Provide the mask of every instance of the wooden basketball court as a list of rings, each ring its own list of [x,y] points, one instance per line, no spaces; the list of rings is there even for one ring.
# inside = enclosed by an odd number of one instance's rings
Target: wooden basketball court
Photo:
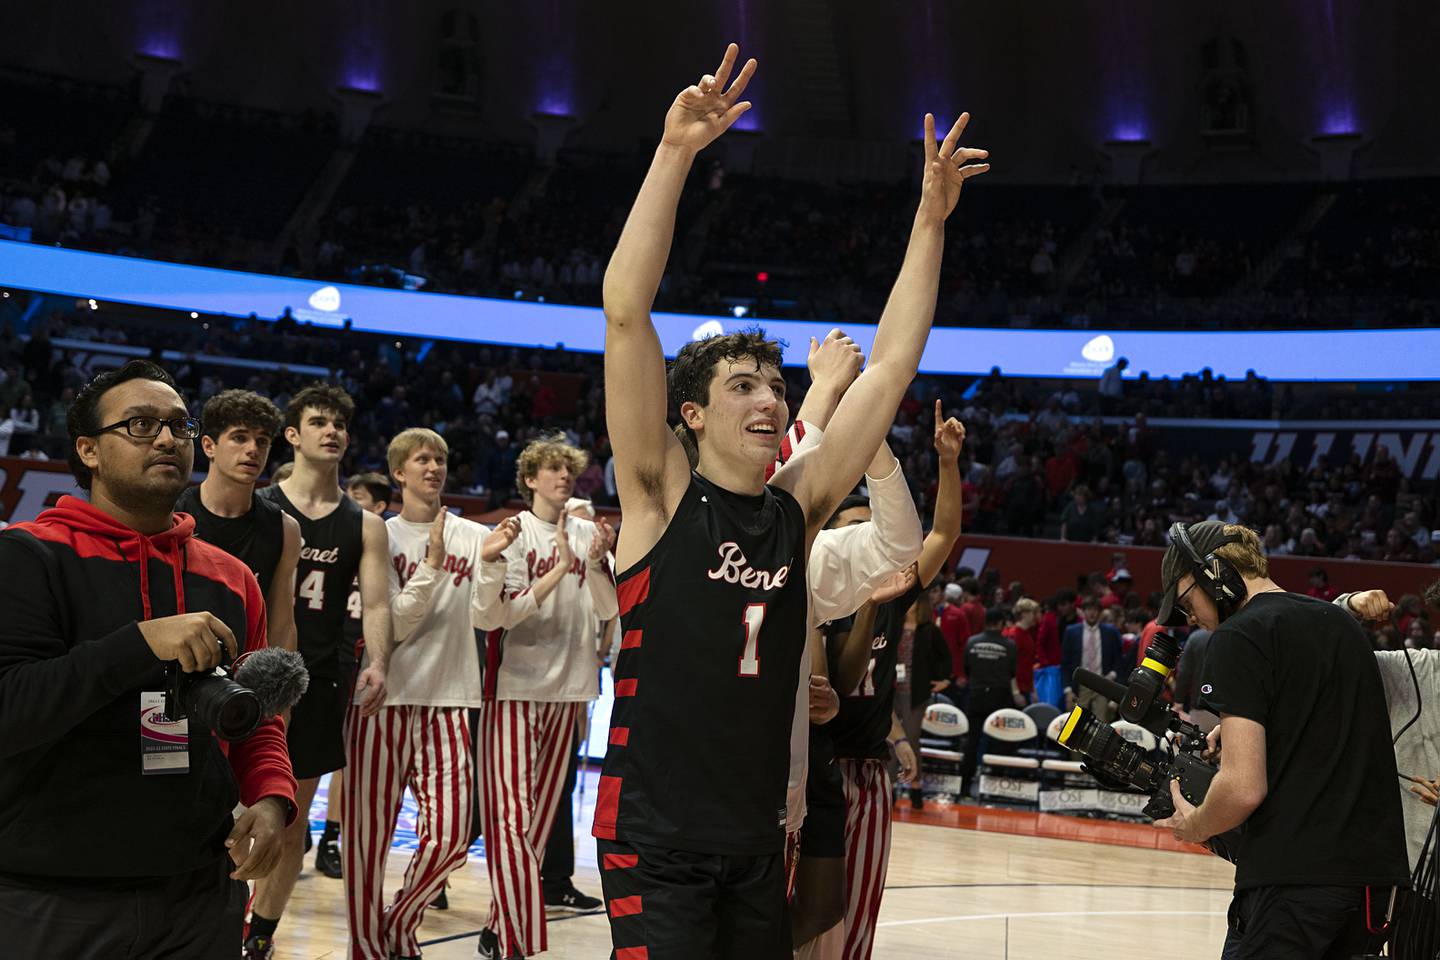
[[[1234,869],[1219,859],[1187,849],[1150,827],[970,807],[934,808],[915,815],[901,803],[874,955],[879,960],[1020,960],[1061,957],[1071,960],[1104,960],[1154,951],[1175,960],[1211,960],[1220,953]],[[348,957],[343,883],[315,872],[311,853],[277,937],[277,960],[338,960]],[[489,886],[483,858],[473,851],[469,862],[451,877],[448,911],[428,911],[421,931],[427,960],[469,960],[489,908]],[[610,950],[607,920],[602,913],[551,920],[547,956],[562,960],[605,958]],[[576,886],[588,894],[600,896],[594,841],[588,836],[594,796],[593,770],[582,801],[577,793]],[[399,884],[407,859],[403,824],[387,866],[386,895]],[[311,819],[323,821],[323,791]]]

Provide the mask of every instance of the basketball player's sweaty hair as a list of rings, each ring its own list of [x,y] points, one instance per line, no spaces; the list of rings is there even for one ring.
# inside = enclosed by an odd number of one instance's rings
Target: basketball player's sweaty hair
[[[306,409],[315,409],[323,412],[335,414],[348,425],[353,421],[355,410],[354,402],[347,392],[338,386],[322,382],[317,382],[300,390],[290,399],[285,411],[285,427],[298,429]]]
[[[280,433],[283,422],[282,414],[276,405],[269,399],[251,391],[239,389],[230,389],[218,393],[205,403],[202,414],[203,434],[216,442],[231,427],[243,427],[275,437]]]
[[[425,447],[429,447],[448,459],[448,444],[440,434],[428,428],[414,427],[402,431],[393,438],[387,448],[387,464],[392,474],[402,468],[405,462],[419,450]]]
[[[525,481],[536,477],[541,469],[555,464],[564,463],[569,467],[572,478],[576,478],[587,468],[589,457],[587,453],[570,444],[563,434],[554,434],[531,441],[520,454],[516,468],[516,487],[527,506],[533,506],[534,491],[529,488]]]
[[[95,433],[100,427],[98,409],[102,396],[111,389],[131,380],[145,379],[163,383],[180,393],[175,380],[166,370],[149,360],[137,359],[128,362],[119,368],[99,374],[81,388],[67,411],[67,431],[70,441],[67,451],[67,462],[78,486],[85,491],[90,490],[93,477],[91,470],[81,460],[75,447],[75,440],[82,435]]]
[[[389,505],[392,495],[392,488],[387,478],[378,472],[368,472],[355,475],[349,478],[345,486],[347,492],[357,489],[365,489],[373,500]]]
[[[669,402],[677,411],[685,402],[693,402],[702,407],[709,405],[711,385],[715,377],[715,367],[718,361],[738,362],[745,361],[754,362],[756,369],[768,365],[780,367],[783,359],[781,342],[768,338],[762,329],[757,327],[734,333],[711,337],[686,344],[669,364],[667,375]],[[679,426],[694,442],[693,431],[682,420]]]

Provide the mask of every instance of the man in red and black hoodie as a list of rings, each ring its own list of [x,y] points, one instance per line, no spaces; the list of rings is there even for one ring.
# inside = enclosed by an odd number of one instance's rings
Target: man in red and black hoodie
[[[165,688],[166,670],[209,671],[223,659],[265,646],[265,601],[253,574],[239,561],[193,536],[193,520],[171,509],[189,479],[198,428],[166,371],[147,361],[134,361],[87,384],[68,411],[71,468],[90,502],[66,496],[31,523],[15,524],[0,534],[0,828],[0,953],[18,957],[234,958],[250,879],[266,875],[278,861],[283,827],[295,816],[294,787],[281,721],[267,718],[250,738],[224,744],[192,717],[187,730],[167,721],[155,700]],[[231,816],[237,802],[247,807],[237,821]]]

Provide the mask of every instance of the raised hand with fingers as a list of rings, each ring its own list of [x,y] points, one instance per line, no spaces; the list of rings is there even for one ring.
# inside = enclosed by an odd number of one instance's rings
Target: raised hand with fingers
[[[852,383],[859,374],[864,362],[864,354],[852,339],[837,328],[832,330],[822,342],[811,337],[807,365],[811,376],[812,386],[824,389],[831,389],[841,393]]]
[[[955,208],[966,180],[990,170],[990,164],[985,162],[975,163],[969,162],[988,158],[988,150],[958,147],[958,142],[970,119],[970,115],[967,111],[959,116],[942,143],[937,144],[934,115],[925,115],[925,168],[923,177],[920,210],[921,216],[944,221]]]
[[[615,538],[615,533],[607,518],[601,517],[596,522],[596,530],[589,547],[587,561],[592,567],[605,561],[614,544]]]
[[[573,563],[574,557],[573,550],[570,543],[566,526],[567,519],[566,514],[562,512],[557,520],[556,526],[555,539],[557,554],[557,567],[567,572]]]
[[[757,65],[754,59],[749,59],[731,84],[730,79],[739,55],[739,47],[732,43],[728,47],[720,64],[713,75],[708,74],[679,94],[666,115],[662,143],[694,152],[702,150],[730,128],[751,106],[751,102],[739,100],[753,75]]]
[[[500,560],[504,552],[517,538],[521,529],[519,516],[513,516],[499,523],[483,540],[481,548],[481,561],[492,563]]]
[[[426,553],[423,561],[431,567],[437,569],[443,568],[447,557],[447,552],[444,541],[444,533],[448,511],[442,505],[435,519],[430,526]]]
[[[937,399],[935,405],[935,423],[934,446],[939,456],[958,460],[966,434],[965,426],[957,419],[944,417],[941,399]]]

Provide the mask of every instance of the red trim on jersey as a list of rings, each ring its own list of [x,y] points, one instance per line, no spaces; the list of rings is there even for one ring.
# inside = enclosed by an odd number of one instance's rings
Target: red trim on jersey
[[[622,778],[602,775],[599,780],[596,806],[592,833],[596,838],[612,840],[616,839],[616,822],[622,782]]]
[[[650,585],[650,567],[646,567],[634,575],[627,577],[625,581],[617,586],[617,596],[619,608],[618,616],[624,617],[632,608],[647,601]]]
[[[626,630],[623,635],[620,650],[641,648],[643,631],[639,630]]]
[[[608,743],[611,745],[622,746],[628,746],[628,739],[630,731],[629,727],[614,727],[610,730]]]
[[[648,960],[648,947],[643,946],[636,947],[616,948],[615,953],[616,960]]]
[[[626,679],[615,681],[615,696],[619,698],[635,696],[638,685],[638,679]]]
[[[602,870],[634,868],[638,865],[638,854],[621,854],[605,853],[602,859]]]
[[[628,916],[643,914],[643,904],[641,894],[613,899],[608,902],[609,913],[612,919]]]

